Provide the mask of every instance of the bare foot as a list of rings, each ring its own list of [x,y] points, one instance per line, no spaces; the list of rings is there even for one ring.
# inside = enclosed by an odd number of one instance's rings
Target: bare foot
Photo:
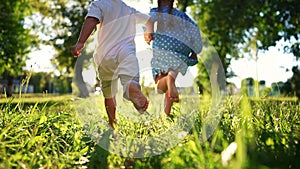
[[[167,95],[165,96],[168,96],[170,101],[175,102],[179,102],[179,94],[177,89],[175,85],[175,80],[172,76],[168,75],[167,78],[167,84],[168,90],[166,91]]]
[[[167,116],[171,115],[170,114],[173,103],[173,102],[170,98],[168,94],[169,93],[168,90],[165,94],[164,103],[164,111]]]
[[[143,94],[140,89],[140,87],[139,85],[135,83],[130,83],[128,87],[129,97],[137,111],[142,114],[143,113],[147,110],[149,103],[149,102],[145,96]]]
[[[146,102],[145,100],[144,104],[137,104],[132,101],[134,106],[138,112],[142,114],[147,110],[149,103],[149,102],[146,98]]]

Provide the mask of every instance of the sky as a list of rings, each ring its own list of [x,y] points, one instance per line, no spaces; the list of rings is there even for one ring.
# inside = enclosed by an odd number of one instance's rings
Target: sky
[[[282,51],[282,46],[283,42],[279,42],[279,44],[274,47],[270,47],[268,51],[258,53],[258,59],[256,63],[254,59],[245,58],[237,60],[232,60],[231,63],[230,68],[234,71],[237,76],[233,78],[227,80],[236,84],[239,89],[241,80],[251,76],[255,80],[266,80],[266,86],[270,86],[274,82],[280,82],[278,81],[286,82],[287,79],[292,77],[293,73],[292,74],[291,68],[296,65],[300,66],[300,62],[296,63],[296,57],[291,54],[287,54]],[[285,71],[288,69],[290,71]]]
[[[289,45],[286,42],[280,41],[276,47],[270,47],[268,51],[258,53],[258,59],[256,63],[254,59],[245,58],[237,60],[232,60],[231,63],[230,68],[234,71],[237,76],[233,78],[227,79],[229,82],[233,82],[239,89],[240,87],[241,80],[246,78],[251,77],[256,80],[266,80],[266,86],[270,86],[274,82],[285,81],[292,76],[292,71],[286,71],[286,69],[290,69],[294,66],[298,64],[300,66],[296,61],[294,56],[291,54],[285,54],[282,50],[284,45]],[[27,69],[31,69],[34,71],[42,71],[49,72],[53,70],[50,60],[53,56],[55,54],[55,50],[50,46],[42,46],[41,50],[37,50],[30,53],[30,60],[27,61]],[[137,1],[129,0],[124,0],[127,4],[133,6],[142,12],[148,12],[152,4],[146,3],[141,0]],[[95,76],[91,70],[83,72],[85,79],[93,78]],[[195,67],[192,67],[188,74],[186,79],[190,79],[194,76],[196,71]],[[145,43],[138,41],[137,44],[142,44],[142,46],[137,46],[137,52],[138,54],[141,50],[145,50]],[[151,71],[147,70],[143,71],[144,74],[145,72],[147,76],[151,76]],[[184,81],[182,75],[177,78],[183,83]],[[149,62],[149,52],[148,55],[148,59],[145,60]],[[151,79],[152,81],[152,77],[147,79]],[[151,83],[150,81],[145,83]],[[88,75],[91,77],[86,77]],[[181,84],[184,86],[186,84]],[[142,67],[145,67],[143,64]],[[146,67],[149,67],[147,64]]]
[[[53,66],[51,63],[51,59],[55,53],[56,53],[54,48],[50,46],[41,45],[40,50],[38,50],[32,51],[29,55],[30,60],[27,60],[26,65],[27,69],[37,72],[49,72],[53,71]]]

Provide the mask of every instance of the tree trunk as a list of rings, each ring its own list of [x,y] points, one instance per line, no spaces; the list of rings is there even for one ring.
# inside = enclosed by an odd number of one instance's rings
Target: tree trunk
[[[85,56],[79,56],[77,60],[75,66],[75,83],[77,86],[79,90],[79,93],[80,91],[79,97],[84,98],[89,97],[89,92],[87,88],[86,84],[83,79],[82,73],[83,67],[83,63],[85,59]]]
[[[8,81],[7,86],[6,96],[9,97],[11,97],[13,92],[13,77],[10,75],[8,75],[7,78]]]

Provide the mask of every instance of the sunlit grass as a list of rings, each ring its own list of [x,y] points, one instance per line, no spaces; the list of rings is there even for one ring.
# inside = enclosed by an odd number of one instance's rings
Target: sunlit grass
[[[126,157],[104,150],[97,141],[97,137],[91,134],[103,134],[109,129],[107,125],[107,117],[103,103],[103,96],[98,96],[85,99],[70,99],[74,96],[62,96],[42,95],[36,96],[28,95],[21,98],[7,99],[1,98],[0,123],[0,168],[83,168],[87,167],[96,168],[163,168],[167,169],[172,168],[299,168],[300,164],[297,159],[299,155],[300,127],[299,119],[300,107],[299,102],[293,98],[265,98],[253,99],[245,97],[228,97],[223,100],[219,113],[211,115],[211,100],[201,96],[181,96],[181,102],[175,104],[170,117],[166,117],[162,108],[163,100],[161,95],[150,96],[149,115],[141,115],[135,111],[131,103],[120,99],[117,109],[117,115],[118,123],[116,127],[119,138],[138,138],[147,143],[149,137],[162,136],[169,131],[173,132],[174,137],[165,138],[161,137],[157,141],[158,145],[145,152],[153,154],[157,151],[162,151],[162,145],[174,144],[170,148],[156,155],[143,158],[135,158],[129,156],[134,154],[121,154],[130,155]],[[220,120],[214,129],[209,127],[209,118],[220,116]],[[129,149],[130,145],[118,143],[115,148],[125,147]],[[213,129],[211,136],[203,140],[203,136]],[[229,145],[237,145],[236,149],[228,150]],[[180,129],[184,129],[189,132],[175,133]],[[133,150],[139,151],[140,146],[135,146]],[[176,141],[175,137],[181,139]]]
[[[12,103],[21,103],[19,102],[28,103],[32,103],[34,104],[36,102],[49,102],[53,101],[57,102],[61,101],[65,101],[72,98],[74,96],[70,95],[63,95],[53,94],[41,93],[39,94],[24,94],[18,95],[20,94],[14,94],[12,98],[8,98],[4,96],[0,97],[0,104],[2,104],[7,102],[10,100],[12,100]]]
[[[0,162],[0,168],[71,168],[76,165],[75,162],[79,160],[86,151],[84,144],[81,140],[82,138],[82,134],[80,124],[76,121],[72,112],[69,106],[67,106],[67,102],[65,102],[65,106],[48,106],[44,102],[40,107],[38,103],[27,106],[21,104],[12,104],[14,99],[10,99],[7,103],[1,105],[0,130],[0,155],[1,153]]]

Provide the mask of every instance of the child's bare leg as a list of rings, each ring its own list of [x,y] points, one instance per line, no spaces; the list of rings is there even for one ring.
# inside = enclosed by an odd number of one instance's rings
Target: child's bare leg
[[[116,115],[115,117],[116,107],[116,102],[115,97],[111,97],[113,98],[105,98],[105,106],[106,110],[109,120],[109,124],[114,130],[114,125],[116,121]]]
[[[164,103],[164,110],[167,116],[168,115],[169,117],[173,103],[174,102],[179,102],[178,92],[176,87],[175,84],[175,80],[178,74],[178,70],[171,70],[168,74],[166,78],[167,90],[165,94]]]
[[[155,82],[156,80],[157,88],[157,92],[160,94],[162,94],[166,92],[168,88],[167,87],[167,75],[160,75],[156,78]]]
[[[171,108],[173,104],[173,101],[171,101],[169,96],[168,93],[168,92],[165,93],[164,102],[164,111],[167,116],[169,116],[171,111]]]
[[[141,89],[140,85],[136,82],[132,82],[134,81],[128,83],[127,90],[128,97],[132,102],[133,103],[135,108],[141,113],[144,113],[148,107],[149,102],[148,101],[147,99],[141,91]]]
[[[178,91],[175,84],[175,80],[179,72],[177,71],[179,70],[173,70],[169,71],[167,78],[167,86],[168,90],[167,91],[168,95],[166,96],[169,96],[171,100],[171,101],[175,102],[179,102],[179,96]]]

